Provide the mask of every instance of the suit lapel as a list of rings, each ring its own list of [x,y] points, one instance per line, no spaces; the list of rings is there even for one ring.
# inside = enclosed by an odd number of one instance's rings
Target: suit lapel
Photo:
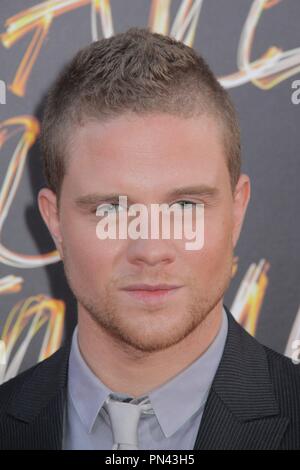
[[[238,324],[228,309],[224,305],[228,319],[228,335],[221,360],[210,390],[195,443],[194,449],[277,449],[289,422],[287,418],[280,416],[280,411],[274,393],[269,373],[266,353],[263,347]]]

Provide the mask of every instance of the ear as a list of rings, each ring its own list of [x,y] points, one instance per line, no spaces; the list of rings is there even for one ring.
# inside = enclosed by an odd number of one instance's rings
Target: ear
[[[250,181],[249,177],[245,174],[241,174],[235,189],[233,199],[233,233],[232,237],[233,247],[235,247],[238,241],[246,212],[248,204],[250,199],[251,189]]]
[[[59,252],[61,259],[63,259],[62,252],[62,239],[60,229],[59,213],[58,211],[56,194],[51,190],[47,188],[42,188],[38,194],[38,204],[41,215],[53,239],[57,249]]]

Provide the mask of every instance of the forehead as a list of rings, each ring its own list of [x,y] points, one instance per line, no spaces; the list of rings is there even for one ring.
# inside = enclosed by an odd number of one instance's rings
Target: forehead
[[[127,193],[130,187],[154,192],[166,190],[179,184],[205,184],[212,185],[221,184],[224,178],[229,180],[221,129],[214,118],[206,115],[192,118],[182,118],[166,114],[158,114],[138,116],[132,113],[104,122],[93,120],[86,122],[83,126],[73,129],[68,150],[68,161],[65,182],[72,182],[73,190],[82,191],[101,189],[123,191]]]

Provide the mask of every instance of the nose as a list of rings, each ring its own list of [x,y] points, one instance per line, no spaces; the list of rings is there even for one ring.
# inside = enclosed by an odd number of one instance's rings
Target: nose
[[[136,240],[131,240],[128,246],[128,250],[127,254],[129,262],[133,264],[146,264],[150,266],[153,266],[161,264],[169,264],[175,261],[175,249],[170,240],[158,239],[145,239],[139,238]]]

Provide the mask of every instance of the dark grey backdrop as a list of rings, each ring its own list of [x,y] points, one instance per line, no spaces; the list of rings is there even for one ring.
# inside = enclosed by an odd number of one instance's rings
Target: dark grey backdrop
[[[240,284],[250,264],[264,258],[271,264],[268,273],[269,281],[260,311],[255,335],[258,340],[280,352],[284,352],[299,308],[300,298],[299,288],[300,268],[299,241],[300,224],[299,219],[299,131],[300,105],[294,105],[291,100],[293,80],[300,78],[300,74],[295,73],[269,90],[263,90],[250,82],[229,89],[239,113],[242,133],[243,169],[252,179],[252,198],[236,253],[239,259],[237,272],[225,297],[225,303],[230,307]],[[0,105],[1,121],[20,115],[34,115],[40,120],[45,92],[63,64],[75,54],[78,49],[91,42],[90,5],[87,3],[54,19],[49,31],[31,71],[24,96],[17,96],[8,88],[33,36],[32,30],[8,49],[0,44],[0,78],[7,83],[6,105]],[[204,0],[196,30],[194,46],[207,60],[218,77],[223,77],[237,71],[237,50],[241,32],[253,1],[249,0]],[[24,171],[17,193],[1,232],[1,243],[15,251],[30,254],[47,253],[55,247],[39,214],[36,199],[38,191],[44,184],[41,172],[38,143],[35,143],[29,152]],[[23,278],[22,289],[16,293],[3,292],[0,296],[0,335],[10,311],[17,302],[37,294],[44,294],[64,301],[66,305],[65,335],[70,335],[76,321],[76,304],[66,284],[61,263],[35,268],[22,269],[0,263],[0,278],[12,274]],[[300,47],[299,29],[300,11],[300,2],[295,0],[285,0],[264,11],[255,31],[251,60],[258,59],[270,46],[276,46],[285,51]],[[124,31],[131,26],[148,26],[151,2],[144,0],[111,0],[114,32]],[[19,12],[23,12],[39,2],[20,0],[1,0],[0,7],[1,34],[7,31],[6,20]],[[0,152],[0,189],[17,141],[12,139],[3,146]],[[37,355],[45,330],[42,329],[33,340],[20,369],[25,369],[37,361]],[[170,17],[171,25],[182,2],[178,0],[171,2]],[[26,333],[25,329],[20,336],[19,343]]]

